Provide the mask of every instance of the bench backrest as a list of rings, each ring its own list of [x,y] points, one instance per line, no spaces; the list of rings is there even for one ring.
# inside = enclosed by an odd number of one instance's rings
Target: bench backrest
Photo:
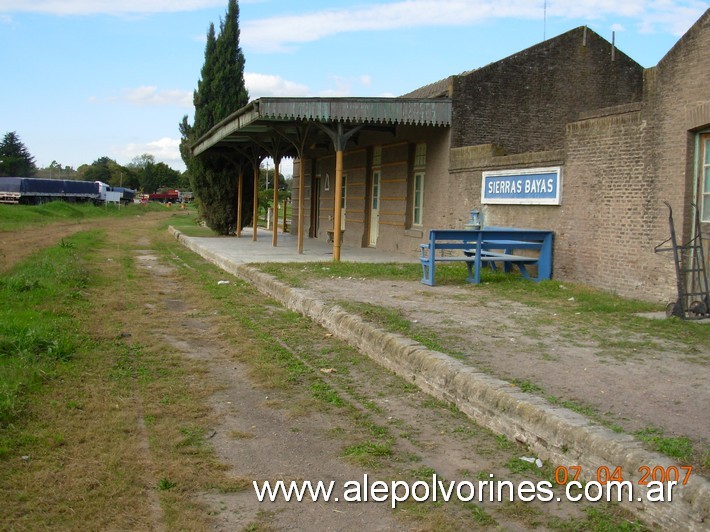
[[[502,228],[486,228],[478,230],[436,229],[430,230],[429,239],[429,245],[431,249],[469,249],[480,241],[486,248],[504,247],[509,246],[518,249],[536,249],[540,250],[544,247],[551,246],[553,231],[530,229]]]

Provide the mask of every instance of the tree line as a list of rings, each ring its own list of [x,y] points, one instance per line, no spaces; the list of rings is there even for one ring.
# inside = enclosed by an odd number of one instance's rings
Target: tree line
[[[71,166],[64,166],[56,161],[44,168],[38,167],[28,148],[23,144],[16,132],[7,132],[0,143],[0,177],[31,177],[55,179],[95,181],[101,181],[115,187],[124,187],[148,193],[153,193],[162,188],[188,190],[190,185],[187,173],[176,171],[163,162],[156,162],[153,155],[145,154],[134,158],[129,164],[125,166],[106,156],[99,158],[90,164],[84,164],[75,169]]]

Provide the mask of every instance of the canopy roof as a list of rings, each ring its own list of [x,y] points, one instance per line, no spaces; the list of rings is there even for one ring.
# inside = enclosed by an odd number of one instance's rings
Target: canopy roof
[[[390,128],[397,125],[434,126],[451,126],[451,100],[426,98],[261,98],[251,102],[217,124],[192,146],[193,155],[198,155],[214,148],[248,148],[255,145],[262,146],[275,138],[292,139],[303,136],[300,132],[309,122],[327,126],[342,124],[368,129]]]

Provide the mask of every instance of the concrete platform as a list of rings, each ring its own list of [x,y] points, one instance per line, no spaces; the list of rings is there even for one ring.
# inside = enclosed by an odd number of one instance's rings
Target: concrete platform
[[[296,253],[295,236],[279,234],[279,247],[271,246],[271,233],[259,232],[257,243],[249,237],[201,238],[187,237],[170,228],[175,237],[186,246],[223,269],[253,284],[256,288],[288,308],[312,319],[371,358],[433,396],[452,403],[478,423],[528,446],[537,456],[555,465],[579,465],[586,474],[582,480],[596,480],[596,471],[602,467],[621,467],[623,471],[636,472],[642,467],[670,467],[676,464],[666,456],[646,450],[641,443],[629,435],[616,433],[572,411],[552,405],[542,398],[512,388],[508,382],[489,376],[442,353],[431,350],[404,336],[383,331],[334,305],[324,303],[307,290],[291,288],[248,264],[264,262],[332,261],[332,245],[310,239],[305,240],[303,256]],[[672,503],[652,503],[643,498],[623,505],[646,522],[672,530],[707,530],[710,522],[710,481],[694,473],[686,485],[675,491]],[[419,262],[417,257],[379,252],[375,250],[341,248],[341,260],[363,262]],[[647,487],[634,485],[634,495],[646,494]]]
[[[190,237],[190,239],[204,249],[222,256],[229,261],[240,264],[280,262],[327,262],[333,260],[333,247],[323,239],[304,238],[303,254],[297,254],[297,236],[279,231],[277,238],[277,247],[272,246],[272,232],[259,228],[256,241],[253,240],[253,232],[251,228],[245,228],[239,238],[234,236],[224,237],[210,237],[206,238]],[[371,248],[356,248],[343,245],[341,249],[341,262],[350,262],[386,263],[390,262],[419,263],[418,255],[386,252]]]

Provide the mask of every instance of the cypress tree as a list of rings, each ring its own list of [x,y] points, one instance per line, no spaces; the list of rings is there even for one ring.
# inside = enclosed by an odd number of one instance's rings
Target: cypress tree
[[[26,147],[20,140],[19,136],[14,132],[7,132],[0,143],[0,176],[5,177],[33,177],[37,171],[35,160]]]
[[[194,125],[189,124],[188,117],[184,116],[179,126],[182,138],[181,155],[187,166],[192,188],[199,201],[202,216],[211,228],[221,234],[227,234],[236,226],[235,211],[237,192],[237,177],[233,165],[224,159],[205,154],[198,159],[191,156],[189,147],[217,123],[248,103],[248,94],[244,80],[244,70],[245,60],[239,44],[239,9],[237,0],[229,0],[225,20],[220,21],[220,33],[216,36],[214,24],[210,24],[205,51],[205,58],[197,88],[192,96],[195,109]],[[247,200],[247,190],[245,190],[245,206],[250,204]],[[251,214],[245,211],[245,218]]]

